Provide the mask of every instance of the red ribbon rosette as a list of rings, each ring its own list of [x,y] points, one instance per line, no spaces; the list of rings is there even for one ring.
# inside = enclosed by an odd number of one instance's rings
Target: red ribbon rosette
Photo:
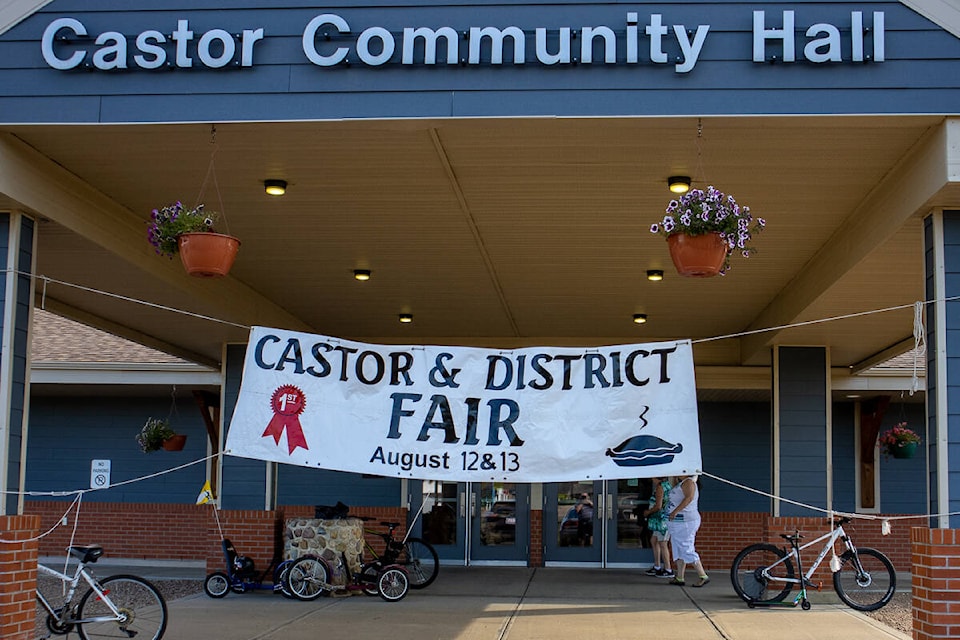
[[[278,446],[285,428],[287,432],[287,441],[290,455],[298,446],[308,450],[308,448],[298,416],[305,410],[305,395],[300,389],[292,385],[283,385],[273,393],[270,403],[274,414],[262,436],[272,436]]]

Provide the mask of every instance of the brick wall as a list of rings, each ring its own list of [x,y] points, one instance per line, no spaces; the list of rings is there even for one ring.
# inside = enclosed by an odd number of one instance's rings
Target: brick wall
[[[542,567],[544,563],[543,558],[543,510],[532,510],[530,514],[530,551],[528,561],[528,567]]]
[[[37,574],[38,542],[35,538],[40,530],[40,519],[36,516],[0,516],[0,539],[13,542],[0,542],[0,638],[7,640],[32,640],[35,636],[36,603],[35,594]]]
[[[106,557],[113,558],[190,560],[203,558],[203,554],[198,552],[198,547],[208,535],[209,526],[215,526],[212,505],[133,503],[88,503],[80,503],[79,517],[74,509],[67,516],[67,525],[57,527],[52,533],[41,540],[39,551],[41,556],[65,556],[72,537],[75,545],[99,545],[104,547]],[[25,513],[40,516],[40,530],[46,531],[58,523],[70,504],[58,501],[30,501],[25,504]]]
[[[913,610],[913,639],[918,640],[928,640],[960,637],[960,530],[913,527],[911,531]]]

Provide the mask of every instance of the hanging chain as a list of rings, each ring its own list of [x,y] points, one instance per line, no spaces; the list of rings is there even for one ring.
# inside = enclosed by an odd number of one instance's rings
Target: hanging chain
[[[211,178],[215,189],[219,206],[217,212],[221,218],[224,224],[224,232],[229,234],[229,226],[227,221],[226,214],[215,170],[215,157],[219,148],[216,139],[216,124],[211,124],[211,137],[210,141],[212,148],[208,169],[195,203],[195,206],[202,204],[202,199]]]
[[[701,144],[703,127],[702,122],[702,118],[698,118],[697,133],[696,145],[697,147],[697,172],[696,179],[701,185],[705,183],[706,179],[703,167],[702,148]]]

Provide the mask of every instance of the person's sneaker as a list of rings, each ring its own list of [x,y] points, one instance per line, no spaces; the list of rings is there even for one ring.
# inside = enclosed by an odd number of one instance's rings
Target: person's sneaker
[[[657,572],[657,577],[666,578],[673,578],[675,575],[673,570],[667,569],[662,569]]]
[[[664,571],[662,569],[654,566],[649,569],[645,572],[646,575],[653,576],[660,576],[662,571]]]

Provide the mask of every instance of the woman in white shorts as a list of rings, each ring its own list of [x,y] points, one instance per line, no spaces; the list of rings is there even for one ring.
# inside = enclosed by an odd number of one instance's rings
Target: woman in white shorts
[[[693,565],[698,574],[698,581],[693,583],[693,587],[701,587],[709,583],[709,577],[704,570],[700,558],[695,549],[695,538],[701,522],[698,506],[699,493],[695,477],[690,476],[679,476],[668,497],[668,528],[671,538],[674,563],[675,576],[669,583],[682,586],[685,582],[685,569],[688,564]]]

